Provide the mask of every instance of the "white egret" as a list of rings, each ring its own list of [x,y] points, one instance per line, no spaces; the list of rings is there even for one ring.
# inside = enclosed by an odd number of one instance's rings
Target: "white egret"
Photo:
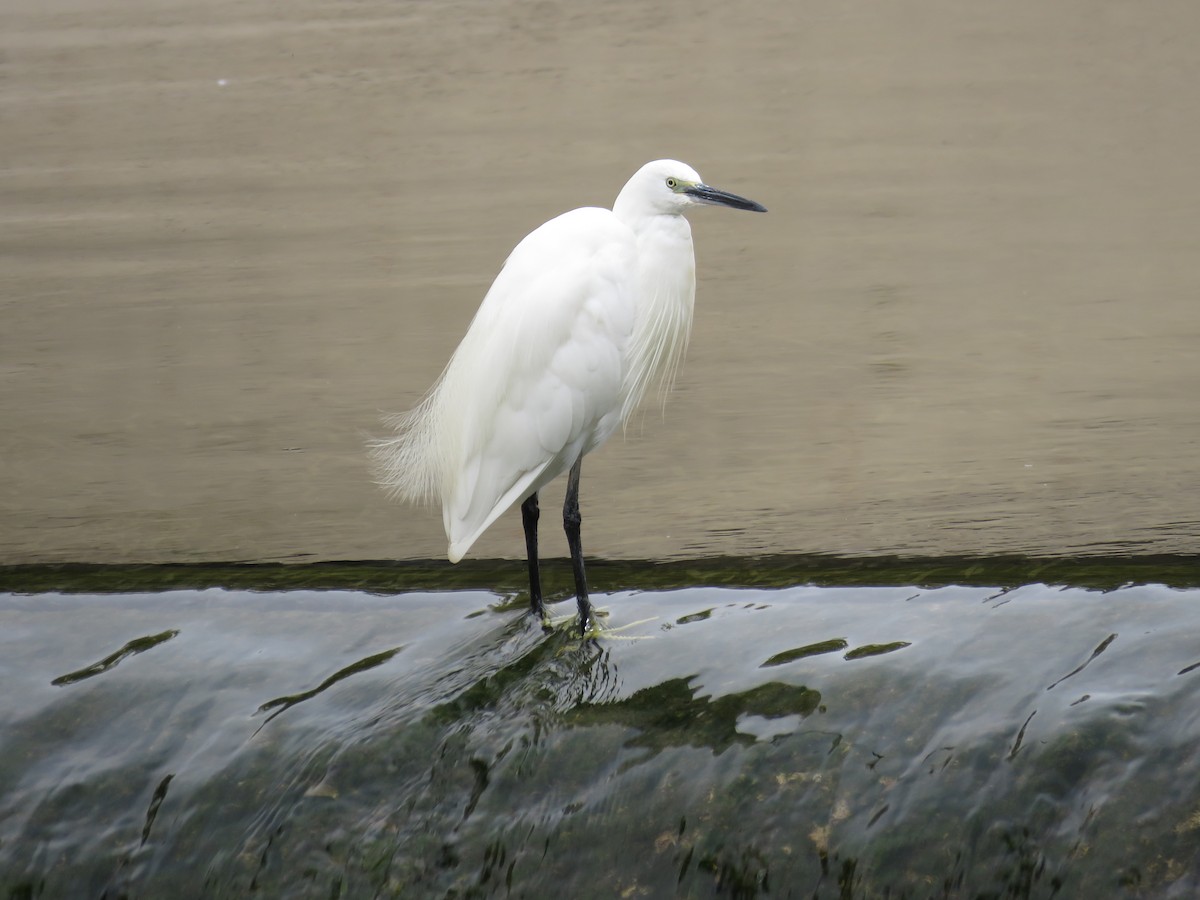
[[[765,213],[758,203],[706,185],[694,169],[675,160],[657,160],[644,165],[621,190],[612,209],[580,208],[556,217],[531,232],[514,248],[483,300],[463,340],[435,385],[416,408],[389,421],[397,433],[371,444],[379,481],[393,494],[413,502],[440,500],[450,562],[458,562],[482,533],[507,509],[520,501],[527,549],[532,611],[544,619],[537,551],[538,490],[564,472],[569,472],[563,518],[572,561],[582,633],[587,633],[591,617],[580,538],[579,486],[582,456],[598,447],[625,422],[652,384],[669,389],[688,342],[694,304],[695,266],[690,227],[683,214],[701,203]]]

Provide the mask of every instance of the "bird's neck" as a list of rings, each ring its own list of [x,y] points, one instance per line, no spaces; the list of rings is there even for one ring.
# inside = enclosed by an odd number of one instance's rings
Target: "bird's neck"
[[[671,387],[687,346],[693,316],[695,283],[694,255],[690,227],[686,219],[679,215],[658,215],[643,217],[630,224],[638,240],[637,310],[625,383],[626,400],[623,407],[623,419],[629,415],[653,385],[658,384],[664,397]]]

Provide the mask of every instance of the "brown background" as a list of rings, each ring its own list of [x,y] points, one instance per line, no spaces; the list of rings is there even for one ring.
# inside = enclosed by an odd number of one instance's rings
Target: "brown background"
[[[392,505],[370,483],[361,441],[382,413],[412,406],[441,369],[509,248],[538,223],[574,205],[607,204],[644,160],[671,155],[695,165],[709,182],[766,203],[767,217],[704,209],[693,216],[700,279],[691,355],[664,414],[652,408],[584,465],[585,547],[592,556],[655,557],[772,552],[927,553],[1193,552],[1200,529],[1197,471],[1200,290],[1200,6],[1181,0],[1144,6],[1102,2],[653,3],[142,0],[8,0],[0,23],[0,562],[436,557],[445,553],[439,514]],[[522,554],[517,515],[507,515],[478,543],[474,556]],[[548,533],[545,552],[566,549]]]

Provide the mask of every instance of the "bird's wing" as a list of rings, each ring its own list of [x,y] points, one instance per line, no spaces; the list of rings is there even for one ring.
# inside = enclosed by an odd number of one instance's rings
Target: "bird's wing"
[[[514,249],[484,300],[438,387],[439,425],[444,439],[443,512],[451,559],[456,561],[498,516],[569,467],[580,454],[598,445],[619,425],[628,348],[634,325],[635,306],[636,242],[633,233],[608,210],[585,207],[560,216],[537,228]]]

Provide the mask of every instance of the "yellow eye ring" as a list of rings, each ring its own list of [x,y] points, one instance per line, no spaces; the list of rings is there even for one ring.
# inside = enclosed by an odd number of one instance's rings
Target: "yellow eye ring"
[[[673,177],[668,177],[666,180],[667,187],[673,190],[677,188],[679,182]]]

